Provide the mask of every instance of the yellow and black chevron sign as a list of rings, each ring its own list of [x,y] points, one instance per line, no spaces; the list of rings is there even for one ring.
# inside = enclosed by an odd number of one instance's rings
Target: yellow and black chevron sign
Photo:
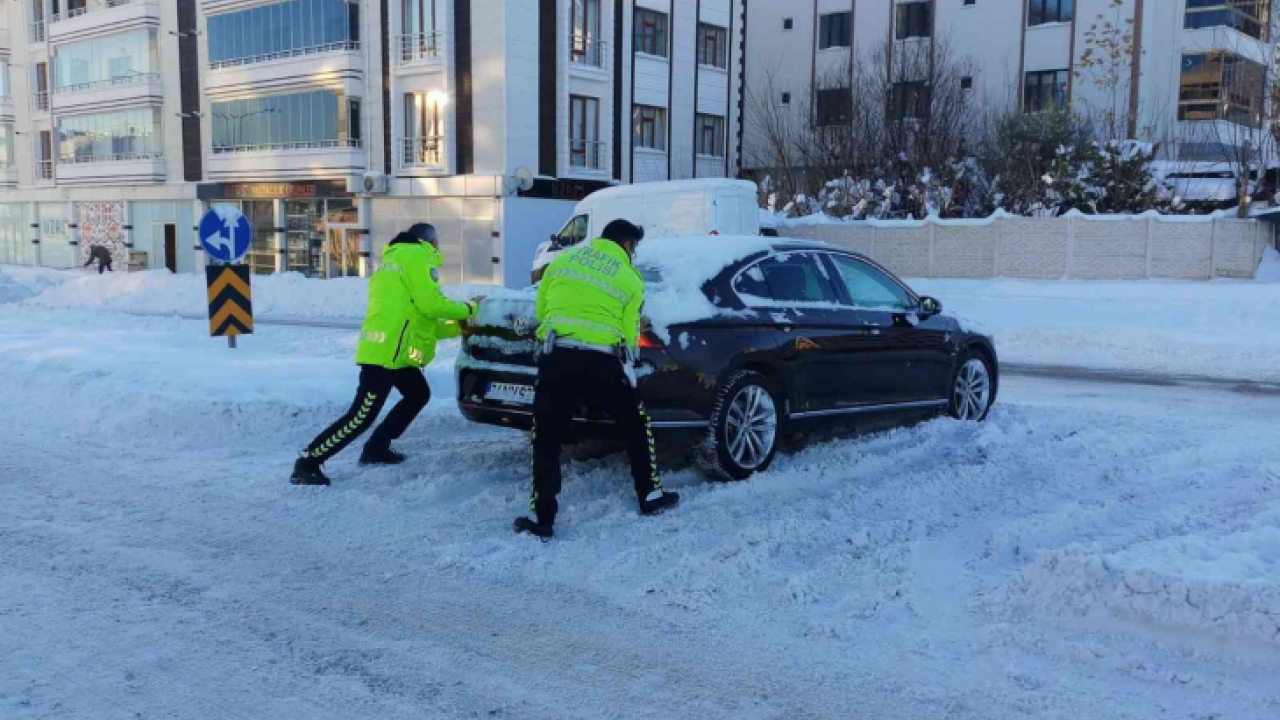
[[[253,333],[252,297],[249,266],[245,264],[234,265],[211,265],[206,268],[210,319],[210,332],[212,337],[234,337],[240,335]]]

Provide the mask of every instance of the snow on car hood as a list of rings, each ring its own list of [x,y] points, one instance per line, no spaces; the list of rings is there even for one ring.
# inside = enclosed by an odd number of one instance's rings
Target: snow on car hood
[[[645,314],[653,326],[653,330],[666,344],[671,342],[669,327],[712,317],[724,311],[711,302],[702,292],[701,287],[723,269],[749,255],[769,250],[787,241],[760,236],[725,236],[655,238],[643,241],[638,246],[635,263],[645,274],[648,281]]]

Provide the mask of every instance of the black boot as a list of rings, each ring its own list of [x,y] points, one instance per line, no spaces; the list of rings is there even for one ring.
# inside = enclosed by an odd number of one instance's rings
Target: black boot
[[[308,458],[299,458],[295,463],[294,469],[291,478],[291,483],[295,485],[318,486],[330,486],[330,480],[323,474],[320,464]]]
[[[555,535],[552,523],[540,523],[526,516],[520,516],[515,519],[514,524],[514,528],[517,533],[527,533],[535,536],[544,541],[552,539]]]
[[[678,505],[679,499],[679,494],[675,492],[668,492],[658,491],[648,497],[639,501],[640,509],[640,514],[646,516],[652,516],[660,514]]]
[[[360,465],[397,465],[402,463],[406,460],[406,456],[391,449],[389,444],[380,444],[371,442],[364,447],[359,461]]]

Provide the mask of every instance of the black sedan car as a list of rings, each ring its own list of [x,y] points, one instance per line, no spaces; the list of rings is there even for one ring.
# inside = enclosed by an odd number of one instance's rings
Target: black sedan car
[[[642,243],[636,262],[648,281],[646,314],[652,323],[642,335],[637,384],[657,430],[682,430],[697,437],[693,444],[700,467],[717,477],[740,480],[768,468],[783,438],[824,423],[873,430],[946,414],[961,420],[982,421],[990,410],[998,387],[998,361],[992,338],[967,329],[935,299],[918,296],[898,278],[868,258],[826,244],[755,237],[650,240]],[[457,367],[459,408],[470,421],[526,429],[531,427],[537,326],[532,296],[486,300],[476,320],[465,331]],[[583,437],[609,435],[612,423],[597,408],[583,407],[577,417],[577,429]]]

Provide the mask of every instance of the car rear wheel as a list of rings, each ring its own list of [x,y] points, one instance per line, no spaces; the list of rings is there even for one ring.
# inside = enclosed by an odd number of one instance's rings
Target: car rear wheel
[[[766,470],[776,455],[780,436],[780,409],[782,405],[775,390],[764,375],[753,371],[741,371],[728,378],[718,396],[708,436],[698,454],[699,466],[714,478],[729,480],[743,480],[755,473]]]
[[[948,412],[951,417],[964,421],[982,422],[989,412],[993,395],[994,376],[990,363],[982,353],[971,350],[962,357],[952,382],[952,388]]]

